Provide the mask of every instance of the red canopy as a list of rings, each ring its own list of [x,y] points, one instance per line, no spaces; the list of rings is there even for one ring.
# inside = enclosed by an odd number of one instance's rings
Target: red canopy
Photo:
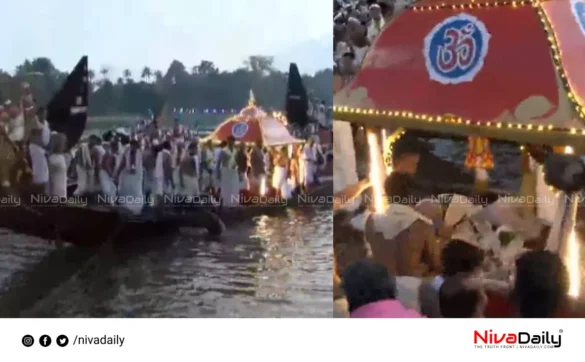
[[[236,142],[255,143],[260,141],[266,146],[275,146],[305,142],[291,135],[286,125],[278,115],[269,115],[256,105],[252,97],[250,103],[237,115],[220,124],[208,138],[214,141],[226,141],[231,135],[235,138]]]
[[[542,143],[561,144],[584,143],[581,133],[585,133],[585,114],[582,108],[585,98],[585,72],[581,69],[585,63],[585,0],[506,1],[492,1],[486,4],[468,0],[427,0],[404,12],[388,24],[365,57],[362,68],[353,81],[335,95],[335,119],[386,127],[404,127],[508,139],[518,141],[539,139]]]

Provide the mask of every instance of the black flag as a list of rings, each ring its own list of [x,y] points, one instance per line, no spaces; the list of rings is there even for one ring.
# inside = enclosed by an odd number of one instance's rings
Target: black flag
[[[68,76],[60,91],[55,94],[49,103],[46,108],[47,114],[47,120],[52,131],[63,133],[67,136],[68,144],[68,149],[72,148],[80,139],[85,129],[87,121],[88,91],[88,56],[83,56],[73,70]]]
[[[303,128],[309,123],[308,110],[308,98],[300,73],[296,64],[295,63],[291,63],[289,68],[288,81],[286,100],[286,114],[288,121],[292,124],[297,125]]]

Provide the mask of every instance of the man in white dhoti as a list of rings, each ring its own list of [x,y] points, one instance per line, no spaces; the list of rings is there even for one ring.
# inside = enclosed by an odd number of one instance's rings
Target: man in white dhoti
[[[69,166],[70,158],[68,153],[66,153],[67,141],[67,137],[61,133],[54,134],[50,143],[51,145],[50,154],[48,158],[49,176],[49,181],[48,194],[54,196],[62,198],[67,197],[67,171]]]
[[[214,183],[220,187],[221,187],[221,160],[223,149],[227,146],[227,142],[223,141],[215,148],[214,153],[214,158],[215,164],[214,175],[215,181]]]
[[[137,141],[131,141],[129,146],[124,153],[119,170],[119,177],[118,204],[124,209],[136,215],[141,214],[144,204],[144,199],[142,187],[143,185],[143,166],[142,155]]]
[[[156,183],[154,174],[155,174],[156,161],[157,155],[156,149],[159,145],[158,140],[154,139],[146,143],[145,148],[143,154],[143,166],[145,171],[144,174],[143,191],[147,200],[156,188],[155,183]]]
[[[255,146],[252,149],[249,156],[250,166],[249,182],[250,186],[250,190],[251,194],[255,195],[259,195],[260,193],[262,182],[265,182],[266,174],[264,156],[262,149],[263,147],[261,142],[257,142]]]
[[[317,156],[315,152],[314,142],[311,138],[305,145],[303,149],[302,158],[303,163],[302,168],[302,185],[305,191],[306,192],[310,186],[314,183],[314,179],[316,168]]]
[[[90,146],[88,142],[84,142],[80,144],[75,157],[76,161],[75,163],[76,167],[77,183],[77,187],[74,193],[76,195],[86,195],[89,191],[89,183],[93,176],[94,164],[92,159],[90,150]]]
[[[100,178],[100,174],[102,159],[106,152],[105,148],[102,145],[102,140],[98,137],[96,135],[92,142],[93,146],[90,151],[91,151],[94,166],[93,175],[89,184],[90,186],[90,192],[95,193],[102,193],[102,184]]]
[[[238,173],[239,179],[239,184],[240,182],[239,189],[242,190],[248,190],[249,188],[248,172],[249,164],[248,153],[246,149],[246,144],[242,142],[237,148],[236,155],[236,165]]]
[[[99,167],[99,178],[101,191],[103,195],[107,197],[107,203],[112,204],[114,203],[117,192],[117,187],[114,179],[116,168],[116,156],[113,151],[112,143],[105,143],[101,146],[104,148],[105,152],[101,160]]]
[[[32,174],[32,179],[34,187],[33,193],[43,193],[47,190],[49,179],[48,156],[46,151],[42,144],[42,129],[35,129],[31,131],[31,138],[29,146],[29,154],[31,162]]]
[[[40,128],[41,130],[41,144],[43,147],[47,147],[49,143],[50,139],[50,133],[51,133],[49,125],[47,120],[46,119],[46,113],[44,108],[40,107],[38,110],[37,115],[38,126],[34,128]]]
[[[173,185],[179,186],[180,171],[179,167],[183,158],[186,154],[186,146],[182,140],[173,139],[171,142],[171,149],[173,173],[172,177],[173,181]],[[177,189],[175,192],[181,193],[181,190]]]
[[[277,195],[285,199],[291,197],[292,190],[287,183],[289,167],[289,163],[288,152],[286,147],[282,147],[280,151],[276,154],[274,162],[274,170],[272,180],[272,186],[276,191]]]
[[[237,167],[236,157],[235,138],[231,136],[228,139],[227,145],[223,149],[221,154],[220,167],[221,182],[220,183],[222,206],[230,208],[239,206],[240,202],[240,180]]]
[[[186,196],[198,196],[200,192],[199,187],[199,172],[200,174],[199,163],[200,165],[197,149],[197,143],[190,143],[188,147],[187,152],[181,160],[179,164],[179,175],[180,193]]]
[[[173,168],[172,155],[171,153],[172,147],[169,141],[165,141],[162,145],[162,149],[158,152],[156,160],[155,171],[154,170],[155,186],[154,193],[160,206],[162,206],[163,196],[166,194],[172,194],[174,190],[173,177]]]
[[[215,185],[214,171],[215,169],[215,159],[213,151],[213,145],[211,140],[208,140],[201,151],[201,157],[200,180],[201,180],[200,187],[201,192],[213,192]]]

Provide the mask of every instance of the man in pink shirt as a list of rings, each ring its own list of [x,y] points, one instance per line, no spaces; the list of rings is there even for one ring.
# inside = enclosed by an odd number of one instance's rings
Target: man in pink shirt
[[[396,299],[396,283],[394,278],[389,275],[387,269],[382,265],[364,259],[350,266],[344,271],[342,279],[343,288],[348,302],[348,309],[350,314],[350,318],[423,318],[417,311],[408,309],[403,306],[400,301]]]

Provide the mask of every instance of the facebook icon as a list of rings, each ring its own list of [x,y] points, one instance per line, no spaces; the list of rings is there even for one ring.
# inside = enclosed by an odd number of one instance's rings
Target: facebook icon
[[[52,341],[50,336],[46,335],[42,335],[39,340],[39,343],[44,347],[48,347],[51,343]]]

